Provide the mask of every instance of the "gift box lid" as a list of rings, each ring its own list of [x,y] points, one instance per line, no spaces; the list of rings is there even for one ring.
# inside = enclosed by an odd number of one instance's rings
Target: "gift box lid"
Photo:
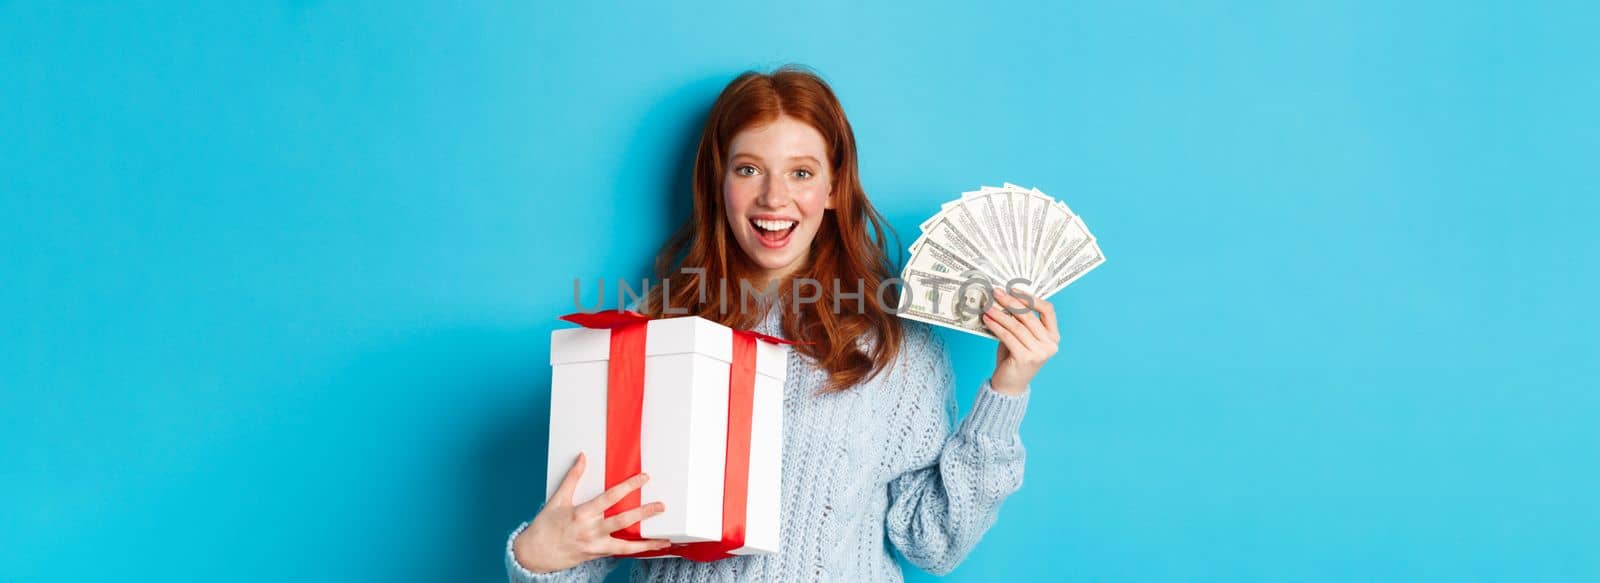
[[[690,353],[700,354],[725,362],[732,360],[732,329],[697,316],[680,317],[652,320],[647,324],[646,357]],[[571,328],[552,330],[550,364],[557,365],[609,360],[610,329]],[[758,370],[763,374],[773,375],[766,370]]]

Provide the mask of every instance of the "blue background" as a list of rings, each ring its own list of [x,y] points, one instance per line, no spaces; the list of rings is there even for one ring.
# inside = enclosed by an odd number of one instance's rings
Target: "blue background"
[[[856,7],[853,3],[534,6],[523,1],[455,6],[382,2],[121,3],[0,1],[0,579],[500,581],[504,535],[538,508],[543,483],[548,333],[572,304],[572,279],[637,277],[682,210],[697,126],[722,85],[740,71],[796,61],[814,66],[835,85],[856,128],[866,189],[909,244],[919,221],[962,190],[1009,180],[1062,197],[1089,220],[1110,261],[1059,296],[1065,349],[1042,373],[1022,435],[1030,453],[1025,485],[951,581],[1057,577],[1089,581],[1600,580],[1600,396],[1597,392],[1596,152],[1600,150],[1597,9],[1575,2],[1504,7],[1448,2],[973,4]],[[951,333],[964,410],[992,363],[993,343]]]

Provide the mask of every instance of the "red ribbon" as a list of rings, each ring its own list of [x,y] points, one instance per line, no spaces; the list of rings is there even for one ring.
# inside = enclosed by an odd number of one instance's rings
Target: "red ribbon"
[[[605,489],[609,489],[640,472],[640,423],[642,412],[646,333],[649,317],[632,311],[609,310],[565,315],[560,319],[588,328],[611,329],[607,385]],[[757,339],[782,344],[796,344],[791,341],[751,331],[734,330],[729,380],[728,428],[723,503],[723,530],[721,541],[680,544],[661,550],[625,555],[631,557],[677,556],[697,561],[708,562],[730,557],[728,552],[744,546]],[[635,490],[604,513],[608,517],[640,506],[640,490]],[[637,522],[612,534],[620,540],[642,540]]]

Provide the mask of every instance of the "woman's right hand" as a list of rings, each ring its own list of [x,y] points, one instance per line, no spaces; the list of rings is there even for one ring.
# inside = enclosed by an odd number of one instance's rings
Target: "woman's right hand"
[[[571,568],[585,561],[606,556],[623,555],[665,548],[672,543],[664,539],[626,540],[611,537],[612,533],[664,511],[664,503],[654,502],[608,517],[604,515],[606,510],[643,485],[649,478],[643,473],[633,476],[596,497],[581,504],[573,505],[573,493],[586,464],[585,456],[581,452],[559,487],[530,524],[513,542],[514,556],[523,567],[535,573],[547,573]]]

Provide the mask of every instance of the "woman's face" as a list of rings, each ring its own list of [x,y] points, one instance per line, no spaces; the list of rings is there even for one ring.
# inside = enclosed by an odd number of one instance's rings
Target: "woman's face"
[[[788,276],[803,264],[826,210],[834,208],[831,196],[832,174],[823,137],[815,128],[790,116],[781,116],[772,122],[747,128],[735,135],[730,145],[723,185],[727,217],[739,246],[748,258],[770,278]]]

